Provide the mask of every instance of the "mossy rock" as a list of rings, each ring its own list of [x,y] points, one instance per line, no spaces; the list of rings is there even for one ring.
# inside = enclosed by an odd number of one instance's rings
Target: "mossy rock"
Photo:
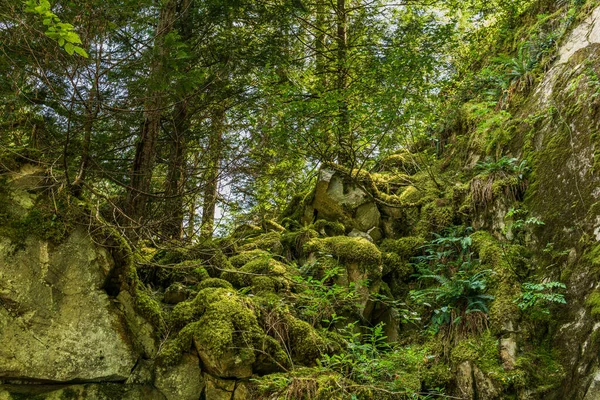
[[[258,249],[254,249],[256,250],[244,251],[236,255],[229,258],[229,261],[234,268],[240,268],[249,262],[254,260],[258,258],[270,258],[271,254],[266,251]]]
[[[591,293],[588,296],[585,302],[586,305],[590,310],[591,315],[597,320],[600,320],[600,290],[596,290]]]
[[[330,254],[343,261],[354,262],[363,265],[370,265],[375,267],[381,264],[381,253],[376,245],[363,238],[340,236],[327,238],[310,240],[305,246],[305,251],[311,253]]]
[[[200,291],[207,288],[218,288],[233,289],[233,287],[230,282],[227,281],[219,278],[209,278],[204,280],[197,285],[197,290]]]
[[[240,296],[233,290],[225,288],[207,288],[200,291],[194,300],[178,304],[173,310],[171,320],[172,326],[176,328],[185,325],[174,338],[167,341],[159,354],[159,361],[166,366],[178,363],[182,353],[189,350],[193,343],[200,356],[205,370],[215,376],[226,378],[248,378],[253,372],[253,367],[268,369],[262,365],[267,363],[272,372],[288,366],[288,359],[281,347],[273,338],[268,336],[260,327],[252,303]]]
[[[300,260],[304,258],[305,256],[303,249],[304,249],[304,244],[310,240],[319,236],[319,232],[312,227],[308,226],[295,231],[286,233],[282,235],[281,240],[283,245],[286,250],[286,256],[290,259],[294,258]]]
[[[337,236],[344,235],[346,231],[345,227],[342,223],[333,221],[329,221],[321,219],[313,223],[312,228],[316,231],[323,236]]]
[[[257,288],[260,287],[264,288],[265,278],[271,280],[273,286],[276,291],[288,291],[294,275],[298,272],[291,267],[283,263],[270,258],[263,257],[259,257],[253,259],[237,270],[231,269],[224,271],[220,278],[227,281],[237,288],[242,288],[256,285]]]
[[[255,237],[249,240],[249,242],[240,247],[239,250],[242,252],[254,250],[261,250],[280,255],[283,254],[283,246],[281,242],[281,232],[270,232]]]
[[[425,241],[422,237],[406,237],[395,240],[391,239],[387,239],[383,240],[380,246],[381,251],[393,252],[399,256],[403,259],[408,261],[412,257],[418,254],[419,250],[423,245]]]

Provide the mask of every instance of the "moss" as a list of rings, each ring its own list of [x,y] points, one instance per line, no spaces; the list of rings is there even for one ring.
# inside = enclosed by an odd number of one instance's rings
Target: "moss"
[[[560,357],[555,352],[547,350],[543,348],[538,348],[523,353],[517,359],[516,363],[517,371],[513,379],[518,380],[514,386],[520,387],[535,387],[540,393],[559,387],[562,383],[565,377],[565,371],[563,367],[559,362]],[[519,370],[523,376],[518,376]]]
[[[259,276],[251,278],[251,282],[250,286],[253,294],[259,294],[267,292],[276,292],[276,282],[272,278],[265,276]]]
[[[513,266],[515,262],[512,258],[513,252],[510,246],[506,245],[502,246],[489,232],[479,231],[471,235],[474,250],[478,253],[482,269],[491,269],[494,273],[489,277],[488,282],[489,293],[495,297],[490,306],[489,317],[492,323],[491,326],[495,329],[501,330],[515,321],[519,317],[520,312],[514,300],[520,295],[520,285]]]
[[[148,293],[146,288],[140,283],[138,283],[135,292],[135,306],[138,312],[160,332],[164,329],[165,325],[163,313],[160,303],[156,300]]]
[[[291,228],[299,225],[300,220],[304,214],[304,211],[308,204],[312,201],[312,197],[313,193],[310,191],[299,193],[294,195],[281,214],[281,224],[286,227]]]
[[[304,256],[304,251],[303,253],[304,244],[310,240],[310,239],[318,237],[319,233],[310,226],[307,226],[296,231],[283,234],[281,238],[281,242],[286,250],[286,255],[290,260],[291,258],[302,259]]]
[[[170,318],[171,327],[180,328],[196,320],[205,312],[207,304],[209,303],[211,294],[213,294],[215,289],[219,289],[220,288],[210,287],[199,291],[195,298],[189,301],[182,302],[176,305],[173,309]],[[225,288],[224,290],[233,290]]]
[[[282,263],[271,258],[259,257],[250,261],[238,270],[231,269],[223,272],[221,278],[231,283],[237,288],[243,288],[253,285],[253,279],[260,277],[264,277],[270,279],[273,283],[275,291],[288,290],[292,275],[297,274],[294,269]],[[260,280],[256,282],[260,286]]]
[[[192,272],[193,276],[200,282],[206,279],[210,278],[210,276],[204,267],[196,267],[198,268],[194,268]]]
[[[283,358],[281,348],[263,332],[259,325],[251,304],[233,292],[225,289],[206,289],[198,295],[204,298],[205,311],[200,318],[194,330],[193,335],[196,345],[204,351],[217,358],[229,352],[234,352],[238,358],[246,364],[252,364],[257,360],[257,356],[267,352],[279,364],[286,364],[287,360]]]
[[[382,169],[386,171],[395,172],[402,171],[407,173],[411,175],[415,173],[416,169],[415,157],[406,149],[402,149],[386,157],[381,161]]]
[[[260,249],[254,249],[256,250],[244,251],[239,254],[229,258],[231,265],[235,268],[240,268],[249,262],[254,260],[258,258],[269,258],[272,256],[268,252]]]
[[[240,252],[249,251],[257,249],[267,251],[274,254],[282,254],[283,248],[281,241],[281,232],[270,232],[258,236],[252,239],[247,243],[240,247]]]
[[[426,236],[432,232],[436,233],[440,232],[454,224],[455,218],[456,217],[453,206],[449,202],[447,199],[440,199],[438,198],[425,204],[421,209],[420,219],[415,229],[418,236]]]
[[[21,209],[20,205],[16,199],[19,195],[7,192],[10,183],[0,183],[2,190],[0,197],[0,234],[8,238],[18,247],[23,246],[27,238],[33,237],[42,240],[58,244],[68,237],[73,230],[73,223],[80,212],[77,208],[70,205],[67,198],[59,196],[54,202],[42,195],[32,204],[32,208],[23,215],[16,213],[14,209]]]
[[[406,260],[395,253],[389,252],[382,252],[382,262],[383,268],[382,275],[384,276],[394,272],[394,279],[403,279],[407,277],[412,274],[414,270],[411,266]]]
[[[380,246],[382,253],[383,275],[390,273],[395,273],[395,279],[403,279],[407,277],[413,272],[413,268],[409,263],[410,258],[418,254],[420,248],[424,243],[424,238],[410,236],[395,240],[391,239],[387,239],[383,240]]]
[[[395,206],[406,207],[417,207],[419,203],[412,203],[405,198],[394,194],[389,194],[381,190],[378,185],[377,177],[362,169],[360,170],[350,170],[342,166],[332,163],[327,163],[326,166],[341,174],[348,179],[359,184],[361,188],[370,194],[377,202]],[[338,214],[338,220],[348,226],[352,226],[352,221],[348,219],[343,211],[339,211],[339,205],[335,204],[330,204],[331,211],[330,215]],[[408,180],[407,184],[410,184],[410,180]]]
[[[597,319],[600,319],[600,290],[595,290],[588,296],[585,302],[586,306],[588,306],[593,317]]]
[[[326,254],[330,254],[341,260],[349,262],[356,262],[362,265],[371,265],[375,266],[381,264],[381,253],[377,246],[363,238],[340,236],[321,239],[311,239],[305,246],[305,251],[310,253],[312,252]]]
[[[233,232],[231,236],[232,238],[239,239],[249,238],[257,236],[263,233],[261,227],[255,225],[249,224],[245,224],[236,228]]]
[[[154,264],[147,264],[143,262],[137,266],[137,271],[141,279],[145,282],[151,282],[155,285],[165,288],[175,283],[182,283],[186,285],[194,285],[201,281],[210,277],[210,276],[203,265],[208,265],[202,260],[188,260],[174,265],[162,266]]]
[[[396,240],[386,239],[381,243],[380,248],[382,251],[386,251],[395,253],[405,260],[409,260],[413,256],[417,254],[420,248],[424,243],[424,239],[421,237],[405,237]]]
[[[296,318],[289,313],[284,320],[288,330],[290,348],[294,361],[307,366],[314,365],[316,361],[322,354],[327,352],[328,347],[325,340],[317,333],[313,327],[306,322]]]
[[[157,361],[160,365],[169,366],[176,365],[181,359],[184,352],[189,351],[192,345],[193,332],[198,329],[198,322],[190,324],[176,334],[174,338],[166,341],[161,348],[157,356]]]
[[[218,288],[233,289],[233,287],[230,282],[224,280],[219,278],[207,278],[200,282],[197,286],[197,290],[201,291],[202,290],[206,288]]]
[[[465,361],[475,362],[483,372],[492,372],[502,367],[499,356],[499,344],[497,338],[493,336],[490,331],[486,331],[480,336],[460,341],[457,345],[453,347],[450,353],[450,359],[453,365],[457,365]]]
[[[286,399],[309,400],[339,400],[350,398],[360,400],[373,399],[375,394],[367,388],[356,384],[341,374],[320,368],[297,368],[285,374],[271,374],[259,378],[253,379],[259,398],[265,398],[281,400]]]
[[[321,220],[316,221],[313,225],[313,229],[318,232],[322,235],[327,236],[337,236],[344,235],[346,230],[345,226],[340,222]]]

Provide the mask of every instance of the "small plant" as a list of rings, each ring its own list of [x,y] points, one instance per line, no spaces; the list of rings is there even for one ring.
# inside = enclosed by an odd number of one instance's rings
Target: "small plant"
[[[421,280],[428,279],[438,282],[440,286],[414,291],[411,294],[414,300],[418,303],[434,307],[429,328],[432,333],[438,333],[443,326],[453,327],[463,325],[469,330],[476,332],[485,326],[485,316],[488,311],[488,304],[494,297],[486,293],[487,277],[494,272],[490,270],[484,270],[474,273],[468,270],[460,270],[449,278],[442,275],[420,275]]]
[[[526,160],[519,161],[515,158],[509,158],[505,156],[495,161],[488,159],[482,162],[478,162],[474,169],[479,173],[471,182],[470,188],[473,201],[476,207],[481,207],[485,209],[498,195],[503,195],[517,201],[527,188],[527,181],[526,176],[528,169]]]
[[[504,66],[506,70],[506,73],[511,82],[511,86],[520,91],[528,88],[532,86],[534,81],[533,69],[538,65],[538,59],[535,55],[531,55],[532,51],[530,43],[521,43],[518,47],[516,56],[512,57],[504,55],[495,58],[495,61]]]
[[[563,293],[559,293],[566,289],[566,285],[560,282],[554,281],[550,282],[535,283],[527,282],[522,284],[522,292],[518,299],[515,301],[520,309],[527,312],[529,316],[535,319],[540,319],[550,314],[549,307],[554,304],[566,304],[566,300]]]
[[[327,370],[338,373],[357,387],[367,388],[377,399],[380,395],[386,398],[391,394],[395,398],[427,399],[431,396],[441,394],[441,389],[430,388],[426,393],[422,393],[423,380],[429,371],[426,366],[431,367],[435,362],[435,357],[431,356],[427,348],[415,347],[395,347],[389,344],[384,332],[384,324],[380,323],[372,327],[362,327],[358,329],[356,323],[351,323],[341,332],[347,342],[347,348],[345,352],[332,355],[323,355],[319,362],[320,366]],[[359,398],[350,395],[342,398]]]
[[[450,337],[459,336],[464,333],[477,333],[486,327],[488,304],[494,297],[486,293],[488,276],[492,274],[492,270],[478,270],[479,261],[473,257],[470,247],[472,243],[470,236],[471,228],[453,227],[446,231],[444,236],[438,235],[434,239],[425,245],[425,255],[415,258],[416,278],[429,285],[424,288],[411,291],[411,298],[417,303],[430,309],[428,329],[430,333],[436,334],[443,329]]]
[[[523,179],[524,175],[527,171],[527,161],[523,159],[520,163],[517,158],[511,158],[504,156],[495,161],[488,159],[482,162],[478,162],[475,167],[480,173],[491,174],[507,174],[516,175],[518,178]]]
[[[294,278],[299,287],[302,289],[297,295],[296,303],[301,312],[302,317],[313,326],[317,326],[323,324],[328,327],[335,324],[345,318],[337,314],[341,310],[348,309],[354,307],[359,297],[355,283],[351,282],[347,285],[339,285],[335,283],[336,279],[341,273],[341,267],[335,264],[326,266],[323,270],[322,276],[318,278],[311,276],[295,276]]]
[[[528,230],[536,226],[540,226],[544,225],[544,222],[536,217],[529,215],[529,211],[523,208],[516,208],[512,207],[506,214],[504,218],[507,223],[503,229],[503,233],[510,238],[519,242],[523,241]]]

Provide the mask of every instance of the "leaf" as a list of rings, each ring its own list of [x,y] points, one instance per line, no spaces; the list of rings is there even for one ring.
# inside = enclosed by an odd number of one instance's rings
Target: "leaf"
[[[81,56],[85,58],[89,58],[89,56],[87,52],[82,48],[78,46],[75,46],[74,49],[75,53],[76,53]]]
[[[59,46],[62,46],[60,47],[64,46],[65,42],[66,41],[62,38],[59,38],[58,41]]]
[[[70,43],[66,43],[64,47],[64,48],[69,55],[73,55],[75,50],[75,46],[74,45]]]
[[[47,18],[43,20],[43,24],[48,26],[52,24],[52,18]]]

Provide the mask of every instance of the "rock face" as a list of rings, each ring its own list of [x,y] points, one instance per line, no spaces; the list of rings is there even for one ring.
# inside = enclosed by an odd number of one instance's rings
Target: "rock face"
[[[40,228],[33,223],[30,227],[22,228],[23,234],[14,236],[8,228],[0,231],[0,344],[0,380],[39,381],[65,382],[70,381],[118,381],[127,379],[138,358],[127,333],[128,329],[122,314],[103,289],[104,282],[113,266],[113,260],[107,251],[94,243],[86,230],[78,227],[59,244],[40,239],[27,230]],[[10,217],[7,226],[33,210],[37,194],[32,190],[39,182],[39,170],[28,166],[9,177],[10,184],[3,188],[3,209]]]
[[[311,222],[317,219],[342,222],[349,230],[353,228],[360,232],[367,233],[375,240],[379,240],[381,236],[380,224],[381,220],[381,215],[377,206],[365,191],[349,179],[338,172],[326,169],[321,169],[313,201],[305,211],[305,222]]]
[[[156,376],[154,384],[166,398],[168,400],[197,400],[205,385],[204,379],[201,372],[199,364],[199,360],[197,356],[190,354],[185,354],[179,364],[171,368],[158,367],[156,371]]]
[[[45,380],[61,382],[76,380],[125,380],[138,359],[126,334],[127,329],[119,312],[101,287],[110,268],[110,258],[104,250],[95,246],[85,231],[77,230],[62,244],[53,249],[47,242],[29,238],[21,251],[8,238],[0,238],[0,340],[3,345],[0,349],[0,377],[6,379],[15,378],[21,380]]]

